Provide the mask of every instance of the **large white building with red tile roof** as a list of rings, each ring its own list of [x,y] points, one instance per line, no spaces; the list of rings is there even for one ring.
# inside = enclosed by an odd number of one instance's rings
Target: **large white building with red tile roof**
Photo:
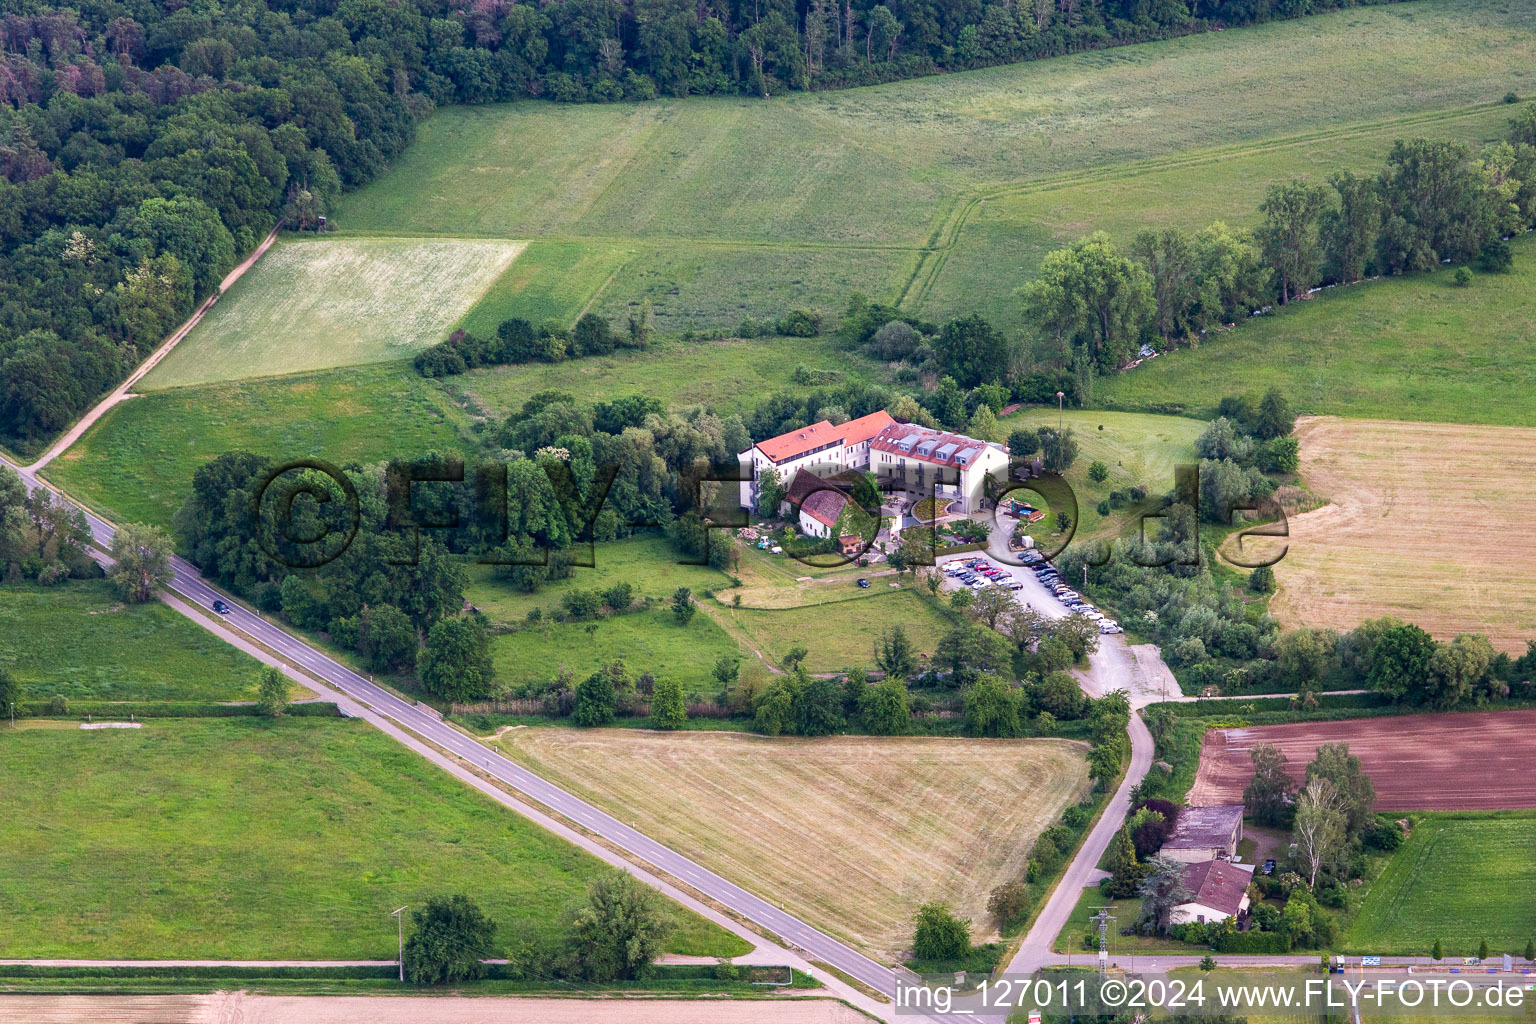
[[[799,471],[808,469],[817,476],[826,477],[849,471],[862,472],[870,469],[870,441],[877,433],[896,422],[882,410],[835,426],[824,420],[757,443],[739,454],[743,477],[740,487],[740,503],[743,508],[755,509],[759,478],[770,469],[774,471],[787,492]]]
[[[893,483],[916,499],[932,496],[953,502],[952,510],[969,516],[985,508],[985,477],[1006,480],[1009,459],[1003,446],[959,434],[898,422],[882,411],[834,426],[826,420],[759,442],[738,455],[743,469],[740,501],[743,508],[755,509],[759,481],[764,473],[773,469],[788,494],[801,470],[824,479],[847,473],[873,472],[882,483]]]

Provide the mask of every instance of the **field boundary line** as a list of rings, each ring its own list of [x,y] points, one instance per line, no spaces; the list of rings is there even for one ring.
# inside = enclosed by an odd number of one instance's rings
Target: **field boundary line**
[[[66,451],[110,409],[129,396],[130,389],[164,359],[201,321],[222,295],[238,281],[274,244],[282,227],[280,220],[263,241],[221,281],[217,289],[193,312],[192,316],[173,332],[117,387],[73,424],[70,429],[27,468],[29,472],[37,472]]]
[[[1254,156],[1317,142],[1347,139],[1400,127],[1408,127],[1469,118],[1504,106],[1499,101],[1470,106],[1409,114],[1377,121],[1361,122],[1339,128],[1239,143],[1186,154],[1172,154],[1114,166],[1096,174],[1065,172],[1026,181],[985,189],[960,202],[960,209],[945,220],[929,241],[928,250],[946,254],[955,248],[973,212],[984,202],[1014,196],[1036,195],[1081,186],[1127,180],[1160,172],[1198,167],[1226,159]],[[926,276],[916,271],[898,299],[897,307],[908,308],[909,301],[919,306],[928,298],[945,260],[932,265]],[[925,277],[915,297],[910,292],[920,275]]]

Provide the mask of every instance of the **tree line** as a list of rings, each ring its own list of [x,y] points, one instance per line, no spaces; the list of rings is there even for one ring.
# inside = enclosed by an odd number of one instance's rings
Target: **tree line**
[[[1050,405],[1059,391],[1070,404],[1088,404],[1096,377],[1119,372],[1140,356],[1196,341],[1327,286],[1355,283],[1369,277],[1425,271],[1446,263],[1460,265],[1459,284],[1471,279],[1469,265],[1488,273],[1507,273],[1513,261],[1508,238],[1536,227],[1536,105],[1528,105],[1510,120],[1505,137],[1476,151],[1465,143],[1421,139],[1397,140],[1378,175],[1332,174],[1326,186],[1298,180],[1272,185],[1258,209],[1263,221],[1254,231],[1237,230],[1218,220],[1194,234],[1175,228],[1141,231],[1123,248],[1102,231],[1045,255],[1037,278],[1021,288],[1022,330],[1011,334],[977,315],[959,316],[940,326],[855,294],[836,328],[839,342],[877,361],[898,364],[897,379],[914,387],[915,405],[904,418],[987,437],[987,420],[974,421],[981,405],[995,413],[1008,401]]]
[[[1039,277],[1022,290],[1027,328],[1035,333],[1029,355],[1035,362],[1074,370],[1079,399],[1087,398],[1094,375],[1117,372],[1146,347],[1159,351],[1298,299],[1321,286],[1355,283],[1370,276],[1426,271],[1443,263],[1473,265],[1490,274],[1508,272],[1513,258],[1507,240],[1536,226],[1536,105],[1530,105],[1510,121],[1506,138],[1475,151],[1465,143],[1422,139],[1397,140],[1378,175],[1332,174],[1326,187],[1299,179],[1271,186],[1259,208],[1263,221],[1253,233],[1235,231],[1218,221],[1193,236],[1175,228],[1140,232],[1124,252],[1102,231],[1045,257]]]
[[[649,349],[654,332],[648,298],[630,315],[626,332],[615,331],[610,322],[596,313],[584,313],[569,330],[557,320],[547,320],[537,327],[522,318],[510,318],[499,323],[495,338],[481,339],[462,329],[455,330],[447,339],[420,352],[412,363],[419,374],[429,378],[452,376],[485,366],[534,362],[557,363],[569,358],[608,355],[618,348]]]

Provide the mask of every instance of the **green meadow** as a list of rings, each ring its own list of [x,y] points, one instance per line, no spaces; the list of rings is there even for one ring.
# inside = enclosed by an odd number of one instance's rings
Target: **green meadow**
[[[455,779],[359,720],[157,719],[136,730],[28,729],[0,735],[0,783],[9,803],[0,831],[9,866],[0,878],[0,957],[19,958],[392,959],[397,951],[393,909],[445,893],[467,893],[499,923],[498,942],[559,935],[562,911],[604,865]],[[676,907],[680,927],[668,946],[678,952],[735,956],[748,948],[740,939]]]
[[[493,567],[480,565],[467,566],[469,581],[465,597],[495,624],[520,624],[535,607],[545,616],[559,609],[562,596],[574,590],[605,590],[619,583],[631,584],[637,598],[647,596],[668,600],[679,586],[688,586],[698,595],[708,588],[728,587],[731,583],[724,573],[706,566],[680,564],[681,554],[660,536],[639,536],[594,545],[591,567],[575,567],[572,577],[547,583],[535,593],[529,594],[495,577]]]
[[[1314,297],[1207,339],[1199,348],[1174,351],[1095,385],[1094,402],[1124,409],[1179,403],[1193,414],[1212,413],[1223,396],[1280,387],[1300,412],[1352,417],[1536,426],[1536,405],[1530,397],[1536,385],[1536,235],[1514,241],[1515,263],[1510,274],[1476,274],[1468,287],[1455,286],[1451,269],[1324,290]]]
[[[696,613],[686,625],[678,623],[665,600],[648,609],[586,622],[540,622],[494,638],[492,654],[499,682],[509,685],[550,680],[561,670],[567,670],[579,681],[602,665],[616,660],[623,661],[632,677],[648,672],[656,677],[677,679],[687,692],[703,694],[719,690],[709,673],[722,655],[742,655],[740,647],[709,615]]]
[[[37,700],[60,696],[72,700],[107,701],[221,701],[254,700],[259,663],[158,601],[140,605],[123,604],[107,580],[70,580],[50,588],[27,583],[0,585],[0,665],[22,684],[28,699]]]
[[[1340,170],[1372,175],[1381,168],[1396,139],[1417,136],[1479,144],[1501,138],[1512,110],[1504,104],[1409,115],[1378,122],[1330,127],[1303,134],[1095,169],[1043,181],[1007,187],[982,196],[966,206],[958,218],[954,245],[930,254],[902,297],[906,306],[936,319],[959,311],[980,310],[1000,323],[1016,327],[1023,314],[1014,292],[1031,277],[1046,253],[1100,229],[1125,246],[1142,230],[1174,227],[1194,233],[1216,220],[1249,229],[1260,222],[1259,206],[1270,184],[1298,177],[1321,183]]]
[[[890,588],[891,577],[877,577],[866,596],[846,599],[835,596],[826,601],[779,608],[734,607],[718,604],[707,611],[777,665],[793,647],[804,646],[808,652],[803,664],[810,673],[834,672],[853,667],[874,668],[873,643],[887,627],[900,623],[925,665],[943,634],[953,625],[948,614],[935,608],[928,600],[909,589],[911,582],[899,590]],[[855,585],[850,578],[844,585],[851,590]]]
[[[882,366],[839,348],[831,338],[798,339],[773,337],[760,339],[662,340],[646,351],[619,350],[608,356],[571,360],[555,364],[535,363],[487,368],[449,379],[443,386],[466,395],[474,404],[500,416],[516,410],[533,394],[546,388],[567,391],[586,403],[634,394],[656,397],[670,410],[702,405],[723,413],[746,411],[771,392],[793,388],[796,367],[840,373],[843,379],[884,380],[890,375]]]
[[[475,304],[522,250],[521,243],[489,240],[301,238],[285,240],[274,246],[238,281],[184,341],[147,375],[139,390],[269,376],[398,359],[438,342],[462,312]]]
[[[1536,13],[1523,4],[1426,0],[1422,2],[1342,11],[1301,20],[856,90],[790,95],[773,99],[705,98],[637,104],[559,105],[539,102],[446,109],[434,115],[392,171],[345,199],[334,217],[341,230],[390,235],[460,233],[503,238],[658,238],[922,245],[967,190],[1415,113],[1494,102],[1526,75],[1536,51]]]
[[[417,456],[430,451],[466,451],[471,417],[438,386],[420,377],[406,364],[346,368],[307,375],[154,392],[117,405],[76,444],[48,467],[45,475],[76,497],[114,520],[168,526],[190,492],[194,472],[207,461],[231,450],[246,450],[281,461],[314,456],[336,465]]]
[[[1006,324],[1018,314],[1012,295],[1049,248],[1101,227],[1126,238],[1142,226],[1252,220],[1262,190],[1276,179],[1378,165],[1395,138],[1419,134],[1479,141],[1497,135],[1509,111],[1498,104],[1507,91],[1525,93],[1536,46],[1536,13],[1524,5],[1424,0],[862,89],[753,99],[701,98],[612,105],[553,105],[539,101],[436,112],[394,169],[344,200],[333,219],[346,234],[447,234],[535,240],[462,323],[485,331],[507,315],[570,320],[587,307],[618,319],[647,297],[663,332],[731,330],[743,316],[774,317],[797,305],[836,311],[854,289],[936,319],[978,310]]]
[[[1435,814],[1418,817],[1412,832],[1371,887],[1345,936],[1346,947],[1362,953],[1428,955],[1438,937],[1448,959],[1477,955],[1480,942],[1486,938],[1493,954],[1510,953],[1520,958],[1526,942],[1536,936],[1536,904],[1524,896],[1536,885],[1536,813],[1507,812],[1496,814]]]
[[[1139,484],[1155,495],[1168,492],[1174,484],[1174,466],[1199,461],[1194,443],[1208,424],[1191,418],[1110,411],[1068,411],[1063,414],[1044,408],[1027,408],[1001,420],[1003,438],[1014,429],[1064,426],[1072,430],[1080,448],[1077,459],[1064,475],[1076,496],[1078,523],[1075,541],[1117,534],[1135,519],[1127,509],[1113,510],[1108,517],[1100,516],[1096,506],[1113,491],[1125,492]],[[1089,469],[1095,461],[1103,462],[1109,474],[1102,483],[1092,480]],[[1021,490],[1014,495],[1020,500],[1041,504],[1035,494]]]

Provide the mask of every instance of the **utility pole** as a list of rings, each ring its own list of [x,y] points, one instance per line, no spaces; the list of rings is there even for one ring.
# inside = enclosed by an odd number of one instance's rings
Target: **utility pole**
[[[1097,923],[1099,936],[1098,972],[1101,979],[1107,974],[1107,945],[1106,936],[1108,922],[1118,919],[1114,916],[1109,914],[1110,907],[1100,907],[1097,914],[1089,919]]]
[[[392,912],[391,916],[397,917],[397,941],[399,973],[399,979],[402,984],[404,982],[403,967],[403,913],[408,907],[404,906]]]

